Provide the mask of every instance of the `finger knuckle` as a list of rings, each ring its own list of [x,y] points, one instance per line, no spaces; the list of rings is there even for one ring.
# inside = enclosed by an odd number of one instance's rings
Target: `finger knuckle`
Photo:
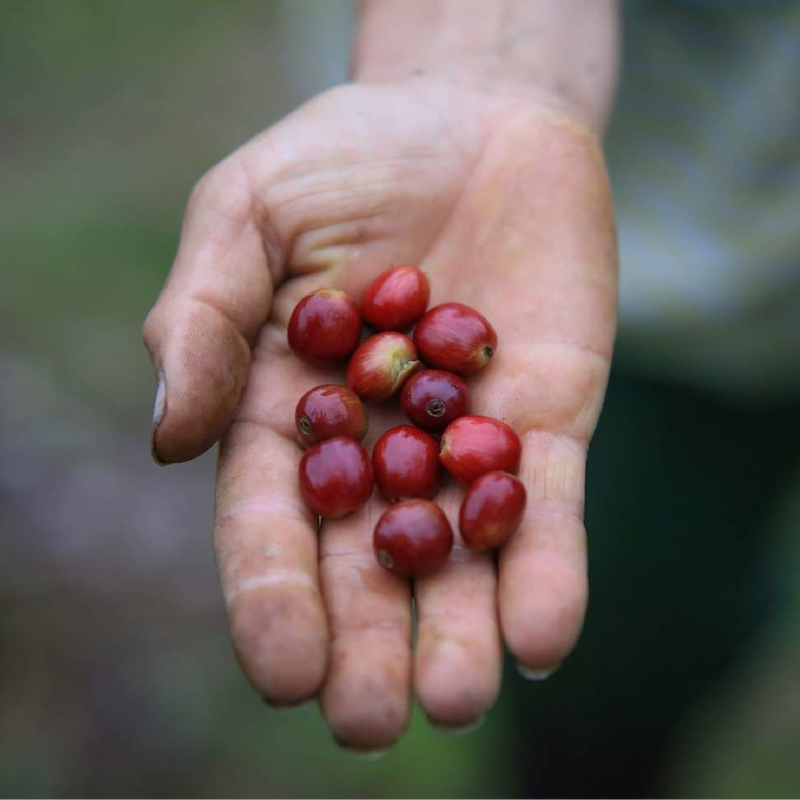
[[[153,307],[147,315],[142,326],[142,335],[145,346],[152,358],[155,354],[159,341],[159,325],[157,311],[157,307]]]
[[[252,204],[247,174],[237,158],[231,156],[212,167],[198,179],[191,191],[187,206],[187,213],[192,214],[210,210],[238,224],[246,224],[250,216]]]

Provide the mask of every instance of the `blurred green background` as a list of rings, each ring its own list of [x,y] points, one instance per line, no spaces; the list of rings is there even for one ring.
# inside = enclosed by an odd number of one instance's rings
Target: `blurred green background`
[[[150,462],[147,445],[154,378],[140,341],[140,323],[158,291],[175,251],[183,204],[196,177],[229,151],[326,85],[345,79],[350,7],[339,0],[238,0],[228,3],[205,0],[8,0],[0,3],[0,574],[0,794],[26,796],[509,796],[525,792],[514,758],[513,704],[548,687],[525,684],[512,696],[507,690],[480,731],[458,738],[440,736],[417,715],[408,736],[383,760],[371,762],[343,753],[334,745],[315,706],[280,713],[264,706],[242,678],[229,646],[209,540],[214,456],[164,471]],[[800,596],[687,724],[675,750],[672,791],[688,795],[740,796],[797,794],[800,691]],[[783,531],[800,518],[800,491],[778,520]],[[800,553],[787,535],[781,559],[798,576]]]

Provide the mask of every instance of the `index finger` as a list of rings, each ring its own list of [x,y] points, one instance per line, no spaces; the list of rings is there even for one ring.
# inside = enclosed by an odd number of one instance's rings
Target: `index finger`
[[[228,612],[233,643],[244,672],[259,693],[274,704],[294,704],[316,694],[324,677],[327,659],[328,625],[319,586],[316,518],[303,501],[296,476],[302,452],[295,441],[291,413],[298,384],[320,378],[287,354],[278,355],[265,343],[271,336],[272,322],[263,331],[261,344],[255,349],[254,364],[242,406],[220,445],[215,516],[215,544],[219,571]]]

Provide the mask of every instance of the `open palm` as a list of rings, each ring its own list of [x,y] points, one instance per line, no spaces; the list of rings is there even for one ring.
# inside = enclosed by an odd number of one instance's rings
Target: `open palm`
[[[550,670],[568,653],[579,635],[587,598],[585,534],[582,521],[584,462],[606,385],[615,324],[616,257],[611,206],[601,154],[593,135],[549,102],[466,92],[420,79],[400,85],[348,85],[324,94],[241,148],[202,178],[189,203],[178,256],[165,289],[145,325],[145,338],[164,385],[157,406],[153,451],[163,463],[191,459],[221,438],[214,539],[234,642],[244,670],[257,689],[275,704],[291,704],[316,695],[339,742],[369,750],[391,745],[407,726],[412,688],[432,722],[452,727],[477,721],[499,692],[503,639],[518,661],[532,670]],[[500,341],[493,361],[472,380],[473,412],[502,418],[518,432],[523,442],[522,478],[529,497],[524,524],[495,559],[456,546],[444,570],[409,585],[380,568],[371,550],[372,528],[387,504],[376,494],[361,512],[318,526],[299,495],[293,410],[300,395],[319,383],[343,383],[342,372],[314,369],[290,355],[285,327],[296,301],[315,288],[335,285],[358,299],[369,281],[386,268],[403,263],[417,263],[430,277],[433,303],[458,300],[479,309],[495,326]],[[371,408],[368,448],[384,429],[403,421],[396,410]],[[455,523],[461,489],[448,485],[438,500]],[[419,623],[416,651],[412,657],[412,595]]]

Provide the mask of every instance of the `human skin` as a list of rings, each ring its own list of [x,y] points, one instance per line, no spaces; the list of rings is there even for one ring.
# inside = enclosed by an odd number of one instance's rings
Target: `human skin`
[[[617,262],[612,206],[600,141],[613,91],[616,56],[616,9],[611,1],[540,0],[373,2],[361,4],[352,83],[325,92],[238,149],[201,178],[188,201],[178,254],[161,296],[145,322],[145,339],[160,381],[152,439],[153,455],[160,464],[190,460],[221,439],[216,493],[215,546],[233,641],[243,669],[258,692],[275,705],[291,705],[316,696],[337,741],[356,750],[374,750],[392,746],[408,725],[413,690],[431,722],[448,727],[467,726],[482,717],[499,692],[503,642],[527,671],[545,674],[566,657],[579,636],[588,597],[583,507],[585,454],[602,406],[615,333]],[[296,302],[315,288],[336,287],[358,299],[371,280],[392,264],[418,264],[431,279],[431,305],[452,300],[476,307],[497,328],[499,347],[490,364],[470,380],[473,413],[501,418],[515,429],[524,444],[520,477],[529,493],[525,519],[497,559],[467,551],[458,539],[445,569],[409,584],[380,568],[372,551],[372,529],[387,505],[377,492],[363,509],[344,519],[325,522],[320,533],[298,490],[294,409],[299,397],[317,384],[342,382],[341,370],[313,368],[293,357],[286,343],[286,325]],[[385,429],[405,422],[400,409],[371,407],[368,449]],[[452,485],[438,496],[455,532],[462,489]],[[412,653],[412,594],[419,622],[416,651]]]

